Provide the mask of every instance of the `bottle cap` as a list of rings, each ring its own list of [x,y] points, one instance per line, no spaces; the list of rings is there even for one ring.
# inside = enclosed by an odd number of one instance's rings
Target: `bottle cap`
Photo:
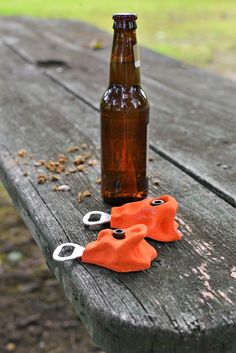
[[[137,15],[133,13],[114,13],[112,19],[113,17],[114,22],[113,27],[115,29],[136,29],[137,27],[136,23]]]

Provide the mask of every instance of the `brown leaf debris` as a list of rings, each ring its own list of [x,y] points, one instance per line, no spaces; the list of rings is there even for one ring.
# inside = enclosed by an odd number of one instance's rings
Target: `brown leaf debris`
[[[79,155],[75,157],[74,160],[74,164],[76,165],[83,164],[85,161],[85,157],[83,155]]]
[[[37,176],[37,180],[38,184],[44,184],[46,182],[47,178],[47,176],[42,174],[41,174]]]
[[[97,178],[95,182],[98,184],[101,184],[101,178]]]
[[[85,166],[83,165],[78,165],[77,167],[77,171],[80,172],[85,172]]]
[[[86,198],[91,196],[91,192],[88,190],[87,190],[83,192],[79,192],[77,198],[77,199],[79,203],[81,202]]]
[[[18,156],[22,158],[26,157],[27,153],[28,152],[24,149],[20,149],[17,154]]]
[[[68,153],[73,153],[79,150],[79,147],[77,146],[70,146],[67,150]]]
[[[86,143],[82,143],[84,144],[81,144],[81,148],[83,149],[87,149],[87,147],[88,147]]]
[[[51,181],[56,181],[60,180],[60,177],[57,175],[51,175],[50,178]]]

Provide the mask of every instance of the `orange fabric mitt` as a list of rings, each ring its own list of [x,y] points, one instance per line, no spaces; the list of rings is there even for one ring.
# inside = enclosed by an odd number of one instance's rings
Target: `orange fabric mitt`
[[[111,229],[107,229],[100,231],[97,240],[89,243],[85,248],[81,259],[83,262],[98,265],[119,272],[125,272],[138,271],[147,269],[151,266],[151,262],[157,255],[156,250],[143,239],[147,236],[147,226],[140,223],[129,228],[112,230]]]
[[[148,227],[147,232],[147,237],[151,238],[158,241],[167,242],[175,241],[181,239],[181,233],[178,229],[178,224],[175,220],[176,213],[178,208],[178,204],[174,197],[167,195],[163,195],[157,198],[150,198],[136,202],[128,203],[118,207],[113,207],[111,210],[111,223],[110,221],[111,228],[125,228],[130,227],[138,223],[146,225]]]

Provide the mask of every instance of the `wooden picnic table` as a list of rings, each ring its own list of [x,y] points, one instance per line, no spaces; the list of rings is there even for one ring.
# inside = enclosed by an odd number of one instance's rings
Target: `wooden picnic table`
[[[236,353],[236,251],[235,216],[236,194],[235,139],[236,83],[227,79],[161,55],[141,47],[142,82],[151,103],[150,156],[150,195],[157,196],[167,193],[176,197],[180,205],[178,219],[184,238],[179,242],[166,244],[151,242],[159,253],[150,270],[137,273],[119,274],[103,268],[74,261],[60,264],[52,260],[52,253],[56,246],[64,242],[75,242],[84,246],[90,241],[96,239],[98,229],[86,229],[82,223],[82,217],[87,211],[108,209],[100,198],[99,185],[96,180],[99,176],[99,164],[91,163],[86,172],[61,173],[59,183],[69,185],[72,190],[65,192],[55,192],[51,181],[38,185],[38,174],[45,174],[45,168],[39,165],[39,160],[54,161],[60,153],[72,157],[67,150],[70,146],[77,145],[88,149],[93,159],[99,160],[99,100],[108,83],[111,36],[96,28],[78,21],[49,20],[13,18],[0,18],[0,142],[1,148],[0,171],[2,180],[44,256],[49,267],[57,277],[70,301],[87,328],[95,343],[108,353]],[[90,191],[91,195],[79,203],[77,199],[78,192]],[[95,40],[102,43],[102,49],[96,50],[89,43]],[[25,149],[28,154],[24,157],[18,156],[19,149]]]

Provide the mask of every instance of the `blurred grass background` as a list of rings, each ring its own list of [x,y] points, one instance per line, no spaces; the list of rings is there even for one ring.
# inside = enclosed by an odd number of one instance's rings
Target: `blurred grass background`
[[[165,54],[187,62],[197,66],[205,67],[236,80],[236,0],[167,0],[163,1],[151,0],[115,0],[111,1],[97,0],[49,0],[45,1],[39,0],[0,0],[0,15],[20,15],[55,18],[76,18],[93,24],[107,31],[112,31],[111,27],[112,25],[111,15],[115,12],[136,12],[139,18],[138,23],[138,37],[139,43]]]

